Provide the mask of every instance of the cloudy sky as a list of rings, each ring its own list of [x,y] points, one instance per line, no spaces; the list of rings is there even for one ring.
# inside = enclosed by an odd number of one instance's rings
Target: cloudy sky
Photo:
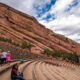
[[[7,4],[14,8],[19,10],[23,12],[33,16],[37,18],[37,20],[48,28],[52,30],[57,33],[64,35],[80,43],[80,0],[0,0],[0,2],[6,3]]]

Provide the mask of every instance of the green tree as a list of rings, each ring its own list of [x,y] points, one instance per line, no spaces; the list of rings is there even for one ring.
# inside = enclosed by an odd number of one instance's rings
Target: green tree
[[[20,44],[16,43],[16,46],[20,46]]]
[[[9,41],[7,42],[12,43],[12,40],[10,39],[7,40]]]
[[[51,52],[51,56],[54,56],[54,52],[52,50]]]
[[[64,56],[64,59],[72,60],[70,61],[77,62],[78,64],[79,60],[79,56],[78,58],[77,54],[74,54],[70,53],[68,54],[64,54],[63,58]]]
[[[61,51],[57,50],[54,50],[54,52],[53,56],[58,57],[62,57],[62,55]]]
[[[9,39],[5,38],[5,42],[8,42]]]
[[[27,44],[28,45],[26,41],[23,41],[21,46],[23,49],[27,48]]]
[[[4,41],[4,38],[2,37],[0,37],[0,41]]]
[[[16,46],[20,46],[18,43],[14,42],[11,43]]]
[[[27,44],[27,47],[30,51],[32,47],[32,45],[31,44]]]
[[[79,61],[79,57],[75,54],[73,54],[72,57],[72,61],[77,62],[78,64]]]
[[[47,48],[45,48],[44,51],[45,55],[46,53],[48,57],[49,56],[51,55],[51,51]]]

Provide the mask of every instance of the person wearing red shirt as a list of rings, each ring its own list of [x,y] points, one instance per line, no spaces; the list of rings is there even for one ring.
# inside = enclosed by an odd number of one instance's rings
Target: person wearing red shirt
[[[18,79],[19,80],[26,80],[23,78],[23,74],[18,72],[18,65],[16,64],[14,65],[13,65],[11,73],[11,79],[14,80]]]

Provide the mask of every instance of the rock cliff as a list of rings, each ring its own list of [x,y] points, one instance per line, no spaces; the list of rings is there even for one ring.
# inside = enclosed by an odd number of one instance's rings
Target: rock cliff
[[[49,48],[51,50],[56,49],[61,51],[65,53],[72,53],[74,52],[78,54],[79,56],[80,54],[80,44],[76,43],[75,41],[71,40],[68,38],[62,35],[54,33],[54,32],[48,29],[37,21],[34,17],[28,15],[23,13],[8,6],[2,3],[0,3],[0,37],[9,38],[13,39],[11,40],[18,42],[16,43],[20,43],[24,40],[30,43],[36,47],[40,48],[40,49],[44,50],[44,48]]]

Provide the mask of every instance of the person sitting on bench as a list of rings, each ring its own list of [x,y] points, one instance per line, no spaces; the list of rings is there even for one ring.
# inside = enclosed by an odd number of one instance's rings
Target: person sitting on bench
[[[11,73],[11,79],[14,80],[18,79],[19,80],[25,80],[23,77],[23,73],[19,73],[18,70],[18,65],[16,64],[14,65],[13,65]]]

